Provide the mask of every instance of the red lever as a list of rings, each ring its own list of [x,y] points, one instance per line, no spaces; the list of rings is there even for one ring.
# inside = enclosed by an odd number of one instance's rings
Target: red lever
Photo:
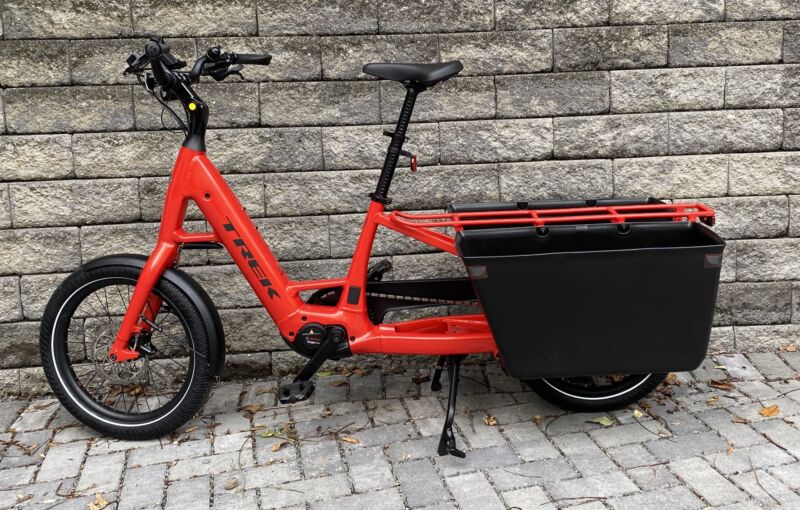
[[[412,155],[411,157],[411,161],[410,166],[412,172],[417,172],[417,157],[416,155]]]

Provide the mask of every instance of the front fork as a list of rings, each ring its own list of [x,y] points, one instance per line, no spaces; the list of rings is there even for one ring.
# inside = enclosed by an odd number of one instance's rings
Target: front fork
[[[130,340],[133,336],[150,330],[155,321],[162,302],[161,298],[153,294],[153,290],[165,270],[172,266],[177,259],[178,253],[178,244],[166,241],[159,241],[142,270],[137,282],[129,305],[108,355],[111,361],[120,362],[136,359],[141,355],[138,351],[130,347]]]

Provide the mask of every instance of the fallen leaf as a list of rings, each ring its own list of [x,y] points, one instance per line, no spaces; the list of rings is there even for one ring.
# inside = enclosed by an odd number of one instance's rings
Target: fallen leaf
[[[267,393],[273,393],[276,389],[272,387],[261,387],[256,390],[256,395],[261,395]]]
[[[717,403],[719,399],[719,396],[715,395],[714,395],[710,397],[706,400],[706,402],[707,404],[712,405]]]
[[[109,505],[109,501],[106,500],[100,493],[96,493],[94,502],[89,503],[87,506],[87,510],[101,510],[105,508]]]
[[[645,414],[636,408],[633,412],[633,414],[634,418],[638,419],[642,417]]]
[[[256,403],[248,405],[241,409],[247,414],[253,415],[260,411],[262,411],[265,407],[265,405],[261,403]]]
[[[330,386],[337,387],[339,387],[344,386],[348,384],[348,381],[345,379],[341,380],[339,380],[330,382]]]
[[[258,437],[267,438],[274,437],[280,435],[279,431],[275,429],[266,429],[268,430],[264,430],[258,434],[260,436]]]
[[[498,422],[496,418],[496,417],[490,415],[486,415],[483,420],[486,425],[489,426],[497,426]]]
[[[355,375],[362,377],[369,375],[370,371],[366,370],[362,368],[356,368],[352,370],[352,374]]]
[[[778,405],[770,405],[772,406],[765,407],[759,410],[759,414],[764,417],[774,417],[779,414],[780,410]]]
[[[339,438],[341,441],[356,445],[360,444],[360,440],[350,437],[344,436]]]
[[[793,343],[786,346],[786,351],[789,352],[797,352],[798,350],[798,345]]]
[[[272,445],[271,450],[272,452],[276,452],[282,448],[283,446],[287,444],[287,441],[280,441]]]
[[[666,377],[664,381],[666,384],[671,385],[677,385],[679,382],[677,374],[673,373],[669,373]]]
[[[623,374],[614,374],[609,376],[610,379],[614,382],[621,382],[626,379],[627,376]]]
[[[397,366],[388,370],[389,375],[390,374],[401,374],[406,372],[406,368],[403,366]]]
[[[294,422],[288,422],[283,425],[283,433],[286,438],[292,441],[298,441],[299,439],[298,433],[295,426]]]
[[[717,365],[713,368],[720,370],[728,370],[728,367],[727,367],[723,365]]]
[[[232,490],[236,488],[239,484],[238,479],[236,478],[231,478],[225,483],[224,488],[226,490]]]
[[[401,457],[401,460],[406,461],[411,459],[411,454],[409,453],[403,453]]]
[[[198,428],[198,426],[192,426],[188,428],[183,432],[188,434],[193,432],[197,430]]]
[[[333,375],[333,372],[329,371],[319,371],[315,374],[319,377],[327,377]]]
[[[614,424],[614,421],[609,417],[605,415],[603,416],[598,416],[587,421],[589,422],[599,424],[605,427],[606,427],[610,426]]]
[[[726,380],[710,380],[708,383],[709,386],[718,389],[725,391],[732,391],[734,388],[731,382]]]
[[[733,454],[734,450],[734,448],[732,444],[728,443],[727,454],[729,456]]]
[[[747,424],[751,421],[747,419],[736,415],[734,415],[731,420],[734,423],[743,424]]]
[[[416,375],[411,378],[412,382],[417,384],[427,382],[431,380],[430,374],[420,374]]]
[[[543,417],[540,415],[536,415],[533,420],[537,427],[541,428],[543,420]]]
[[[322,411],[321,413],[321,417],[328,417],[332,415],[333,414],[333,410],[328,406],[325,406]]]

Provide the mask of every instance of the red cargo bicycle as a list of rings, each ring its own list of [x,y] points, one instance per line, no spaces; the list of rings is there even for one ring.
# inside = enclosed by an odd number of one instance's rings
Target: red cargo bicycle
[[[431,386],[438,391],[443,368],[448,370],[451,389],[438,453],[464,456],[456,447],[452,428],[461,360],[466,354],[492,354],[511,375],[527,382],[545,398],[571,409],[595,410],[619,407],[638,400],[662,381],[666,371],[693,369],[701,362],[708,343],[724,244],[704,223],[712,226],[715,212],[701,203],[665,203],[650,198],[450,205],[444,213],[410,214],[390,209],[389,189],[400,156],[410,157],[413,172],[417,159],[403,148],[415,101],[419,93],[461,72],[459,61],[433,64],[367,64],[364,73],[404,84],[407,94],[394,132],[384,132],[392,140],[375,190],[346,277],[297,282],[288,277],[220,173],[205,155],[205,133],[210,110],[191,87],[204,75],[220,80],[239,73],[244,65],[269,65],[271,55],[238,54],[211,47],[187,72],[162,38],[151,38],[143,53],[131,54],[125,74],[133,75],[166,109],[172,100],[183,106],[186,122],[176,116],[186,132],[168,187],[156,246],[149,257],[125,254],[102,257],[86,263],[59,286],[48,303],[41,327],[41,357],[49,384],[64,406],[85,424],[105,434],[126,439],[152,438],[173,431],[199,411],[225,361],[224,334],[218,313],[206,292],[177,266],[183,250],[226,248],[290,347],[310,359],[292,382],[279,388],[279,400],[286,404],[310,398],[315,388],[311,378],[325,360],[367,353],[439,355]],[[368,263],[377,228],[391,229],[463,259],[469,277],[399,281],[382,281],[390,262]],[[391,323],[383,322],[387,313],[396,309],[480,303],[482,313],[439,316]],[[182,226],[189,202],[197,204],[212,231],[187,233]]]

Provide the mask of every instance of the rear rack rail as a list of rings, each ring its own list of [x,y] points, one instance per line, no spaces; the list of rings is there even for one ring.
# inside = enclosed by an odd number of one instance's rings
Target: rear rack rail
[[[648,204],[582,207],[553,209],[461,212],[445,213],[411,213],[399,211],[393,211],[387,215],[391,220],[403,226],[414,228],[440,228],[451,227],[457,231],[470,227],[480,227],[522,225],[543,226],[551,224],[564,224],[594,222],[623,223],[635,221],[658,220],[686,221],[693,222],[700,221],[710,226],[714,226],[715,214],[714,210],[704,204],[695,202],[672,204]]]

